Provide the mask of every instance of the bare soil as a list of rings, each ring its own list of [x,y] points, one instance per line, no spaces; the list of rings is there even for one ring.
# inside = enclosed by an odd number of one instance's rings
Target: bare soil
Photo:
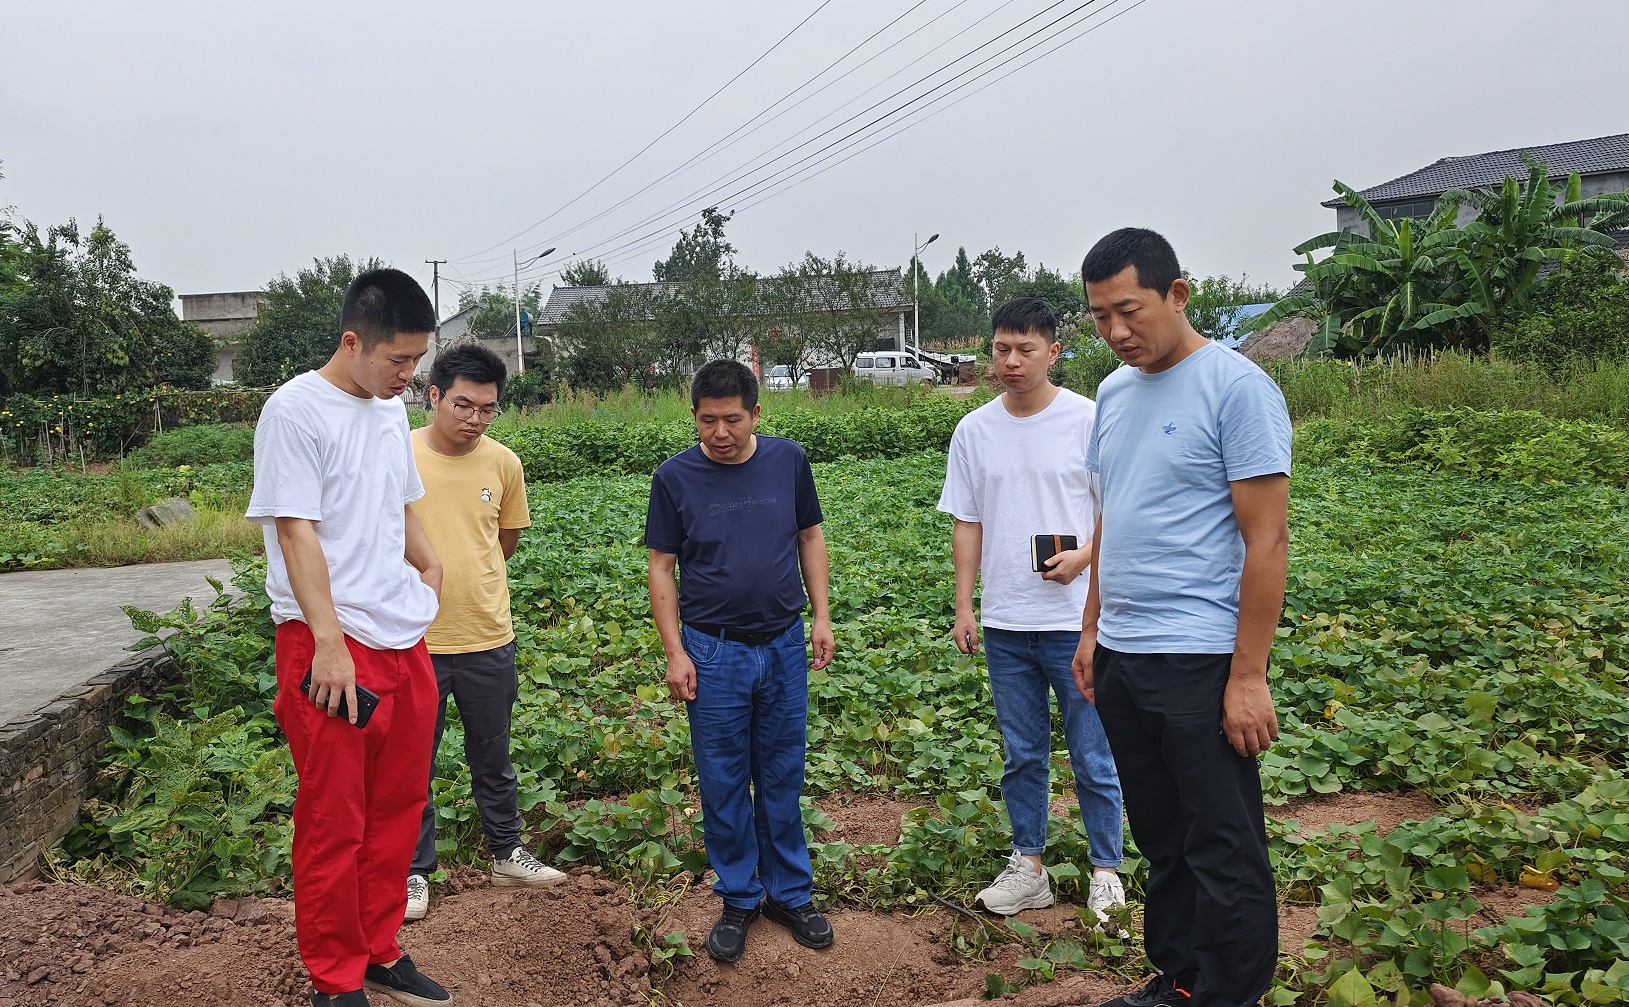
[[[760,919],[754,926],[746,955],[735,965],[719,965],[706,958],[702,943],[719,909],[706,883],[693,885],[663,911],[643,912],[629,904],[626,891],[583,868],[564,885],[538,891],[492,888],[483,872],[465,869],[438,888],[430,917],[403,929],[402,946],[427,973],[449,987],[458,1004],[498,1007],[629,1007],[661,1000],[691,1007],[975,1005],[990,972],[1017,983],[1026,951],[1017,943],[993,944],[972,959],[954,950],[954,934],[974,931],[972,920],[948,909],[886,914],[844,909],[831,914],[838,943],[824,952],[801,948],[779,925]],[[176,911],[158,904],[92,888],[26,882],[0,889],[0,1007],[92,1007],[96,1005],[294,1007],[308,1003],[309,978],[297,956],[291,904],[284,900],[222,900],[209,913]],[[1340,794],[1300,801],[1275,811],[1308,827],[1374,821],[1381,831],[1433,814],[1431,802],[1419,794]],[[895,843],[909,802],[862,797],[822,804],[837,826],[822,837],[861,845]],[[1009,1007],[1092,1006],[1129,988],[1114,975],[1077,973],[1000,998]],[[1502,884],[1477,891],[1490,924],[1552,899],[1550,892]],[[657,964],[633,942],[636,927],[660,937],[681,929],[695,956]],[[1289,905],[1281,913],[1282,947],[1296,956],[1318,922],[1312,907]],[[1073,905],[1062,904],[1019,917],[1045,937],[1080,931]]]
[[[1303,798],[1269,810],[1271,815],[1282,820],[1295,819],[1304,833],[1334,825],[1355,825],[1367,822],[1375,822],[1377,834],[1385,835],[1404,822],[1425,820],[1438,813],[1431,799],[1420,792],[1377,792],[1344,791],[1333,794]]]

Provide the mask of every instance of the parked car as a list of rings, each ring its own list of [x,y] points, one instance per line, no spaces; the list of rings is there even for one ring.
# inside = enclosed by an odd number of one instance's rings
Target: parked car
[[[937,382],[937,373],[935,369],[920,362],[909,352],[894,351],[863,352],[857,356],[851,373],[856,380],[869,381],[876,384],[899,385],[921,384],[932,385]]]
[[[794,385],[791,375],[791,369],[786,365],[777,365],[772,368],[764,378],[763,385],[766,390],[790,390],[795,387],[799,389],[808,389],[810,384],[810,376],[807,370],[799,375]]]

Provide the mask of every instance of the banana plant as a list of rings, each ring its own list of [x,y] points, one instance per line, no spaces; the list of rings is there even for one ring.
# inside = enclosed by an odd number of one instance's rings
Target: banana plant
[[[1461,200],[1445,197],[1425,220],[1386,220],[1359,192],[1336,180],[1334,189],[1355,208],[1369,229],[1369,237],[1350,230],[1324,233],[1297,246],[1294,251],[1307,259],[1296,268],[1307,276],[1300,293],[1285,299],[1247,324],[1252,331],[1285,317],[1309,317],[1318,324],[1306,354],[1365,355],[1420,348],[1431,341],[1433,327],[1442,323],[1445,314],[1461,307],[1449,300],[1454,278],[1451,269],[1464,234],[1454,225]],[[1315,261],[1313,252],[1330,249],[1328,257]]]

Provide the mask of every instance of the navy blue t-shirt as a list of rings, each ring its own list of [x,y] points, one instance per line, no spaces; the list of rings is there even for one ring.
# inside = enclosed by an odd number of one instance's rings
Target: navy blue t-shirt
[[[791,440],[759,435],[754,453],[742,464],[722,464],[708,459],[698,444],[666,460],[653,475],[644,541],[649,549],[678,556],[680,617],[685,623],[721,626],[749,633],[782,630],[798,618],[807,600],[801,577],[797,541],[799,531],[820,524],[823,520],[810,464],[803,448]]]

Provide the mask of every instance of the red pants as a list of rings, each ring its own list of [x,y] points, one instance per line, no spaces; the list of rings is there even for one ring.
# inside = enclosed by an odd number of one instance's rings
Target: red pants
[[[292,859],[297,942],[316,991],[333,994],[361,989],[366,965],[391,962],[402,954],[395,938],[405,914],[406,880],[426,798],[439,694],[424,642],[402,652],[374,650],[345,638],[355,664],[357,683],[379,694],[380,702],[364,730],[313,705],[298,687],[311,665],[316,645],[307,624],[292,620],[278,626],[275,649],[278,690],[273,712],[288,739],[299,782],[295,803]]]

